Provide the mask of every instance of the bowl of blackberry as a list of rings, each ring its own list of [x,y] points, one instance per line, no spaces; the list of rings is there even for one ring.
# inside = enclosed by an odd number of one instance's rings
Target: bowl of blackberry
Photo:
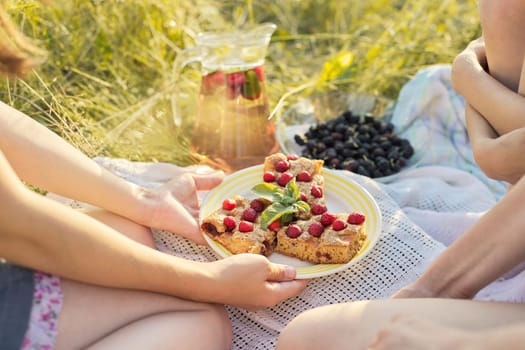
[[[403,170],[413,167],[421,160],[420,148],[412,144],[408,139],[401,136],[403,131],[397,129],[390,121],[394,104],[391,100],[371,95],[336,91],[330,93],[301,100],[285,111],[276,123],[276,136],[282,152],[289,154],[297,154],[310,159],[322,159],[326,168],[350,171],[383,182],[390,181]]]

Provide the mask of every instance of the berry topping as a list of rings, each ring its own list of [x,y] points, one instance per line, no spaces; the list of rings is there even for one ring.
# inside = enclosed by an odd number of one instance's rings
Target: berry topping
[[[255,221],[257,217],[257,211],[251,207],[244,210],[242,215],[242,219],[247,221],[254,222],[256,222]]]
[[[287,159],[290,160],[295,160],[299,159],[299,156],[295,154],[289,154],[288,156],[287,154]]]
[[[239,224],[239,231],[242,232],[249,232],[253,231],[253,223],[245,221],[241,221]]]
[[[286,235],[291,238],[296,238],[300,236],[302,232],[300,227],[294,224],[292,224],[288,226],[286,230]]]
[[[327,207],[321,204],[314,204],[311,208],[311,213],[314,215],[320,215],[326,212],[327,211]]]
[[[275,176],[272,172],[265,172],[263,176],[263,180],[266,182],[271,182],[275,181],[276,177]]]
[[[364,222],[366,218],[364,214],[357,212],[353,212],[351,213],[350,213],[347,219],[347,221],[349,224],[356,225],[360,225]]]
[[[204,231],[214,236],[220,235],[219,234],[219,233],[214,225],[210,223],[203,223],[202,228]]]
[[[308,171],[301,171],[297,176],[297,181],[300,182],[310,182],[312,179],[312,177]]]
[[[347,225],[344,221],[340,219],[336,219],[333,223],[332,226],[335,231],[340,231],[344,229]]]
[[[301,200],[306,202],[307,201],[307,197],[304,193],[300,193],[300,196]]]
[[[280,175],[278,180],[277,183],[281,186],[283,187],[295,177],[290,173],[286,172]]]
[[[278,231],[282,226],[279,220],[275,220],[277,221],[273,221],[269,226],[268,224],[268,229],[272,231]]]
[[[203,75],[201,87],[201,91],[205,94],[211,94],[219,87],[223,86],[225,83],[225,77],[224,73],[220,71],[217,71],[204,76]]]
[[[311,191],[311,195],[317,198],[321,198],[323,195],[323,191],[321,187],[317,186],[312,186]]]
[[[309,227],[308,229],[308,233],[313,236],[315,237],[319,237],[322,233],[324,231],[324,227],[321,223],[317,222],[313,222]]]
[[[327,212],[323,213],[320,220],[324,227],[329,226],[335,221],[336,217],[334,214],[331,214]]]
[[[255,199],[250,202],[250,207],[256,211],[257,212],[261,212],[264,210],[265,206],[263,202],[257,199]]]
[[[284,160],[277,160],[274,165],[275,169],[279,172],[283,172],[287,171],[290,167],[290,165],[288,161]]]
[[[226,75],[226,80],[228,85],[232,87],[239,87],[244,84],[245,80],[245,76],[243,72],[233,72],[235,73],[230,73]]]
[[[236,208],[236,204],[235,200],[231,199],[225,199],[222,204],[222,209],[227,210],[232,210]]]
[[[253,70],[257,76],[260,81],[263,82],[264,80],[264,71],[263,66],[258,66],[253,69]]]
[[[242,95],[247,99],[251,100],[255,100],[261,96],[262,90],[261,84],[257,75],[254,71],[247,71],[245,74],[245,80],[242,86],[241,91]]]
[[[230,232],[234,230],[236,226],[236,222],[234,217],[230,216],[226,216],[223,220],[223,224],[226,226],[226,230]]]

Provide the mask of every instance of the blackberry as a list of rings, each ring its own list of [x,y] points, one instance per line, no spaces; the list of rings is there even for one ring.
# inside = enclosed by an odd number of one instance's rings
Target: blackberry
[[[366,113],[364,116],[364,122],[367,123],[373,123],[376,119],[372,113]]]
[[[357,173],[361,175],[371,177],[371,175],[368,171],[367,169],[362,166],[358,166],[356,170],[356,174]]]
[[[401,156],[396,147],[389,152],[388,153],[387,157],[392,160],[396,160],[397,159]]]
[[[319,153],[324,152],[327,148],[325,144],[326,143],[320,142],[318,142],[315,146],[314,148],[318,154]]]
[[[370,131],[370,127],[369,126],[365,124],[366,125],[362,125],[358,127],[357,131],[361,134],[365,134],[369,132]]]
[[[406,145],[408,146],[403,147],[402,154],[404,157],[408,159],[412,157],[414,153],[413,147],[410,145]]]
[[[294,134],[294,139],[297,144],[301,146],[304,146],[306,143],[303,137],[301,137],[301,135],[296,134],[295,136]]]
[[[316,147],[317,143],[312,137],[311,139],[309,139],[306,143],[306,149],[310,150],[310,151],[314,149]]]
[[[334,141],[340,141],[344,139],[344,137],[342,133],[337,132],[333,132],[331,136]]]
[[[381,147],[375,146],[376,147],[372,150],[371,155],[376,158],[380,157],[384,157],[386,156],[386,152]]]
[[[359,163],[354,159],[347,159],[342,162],[341,167],[344,170],[346,170],[354,172],[356,171],[359,165]]]
[[[329,165],[331,168],[338,169],[341,163],[339,159],[338,158],[334,158],[329,161]]]
[[[336,158],[337,156],[337,151],[335,149],[331,148],[330,148],[326,150],[326,154],[327,158]]]
[[[398,159],[394,162],[401,168],[403,168],[406,164],[406,159],[402,157]]]
[[[383,150],[388,151],[390,148],[391,150],[392,144],[389,140],[384,140],[386,141],[381,141],[379,144],[379,145]]]
[[[345,159],[353,158],[355,154],[355,153],[352,149],[346,148],[344,148],[341,153],[342,155]]]
[[[377,157],[375,163],[377,167],[379,170],[384,171],[390,167],[390,163],[389,162],[386,158],[382,157]]]
[[[343,143],[339,141],[337,141],[334,146],[334,149],[339,153],[343,152],[343,151],[345,148]]]
[[[369,141],[370,137],[369,138],[369,134],[358,134],[357,139],[361,142],[365,142]]]
[[[361,147],[356,150],[356,155],[361,158],[368,156],[369,154],[367,150],[365,148]]]
[[[347,110],[343,112],[342,115],[346,121],[347,122],[351,125],[351,124],[355,124],[356,122],[354,115],[353,115],[351,110]]]
[[[344,123],[341,123],[337,124],[334,130],[336,133],[340,133],[342,135],[346,132],[347,128],[345,124]]]
[[[385,126],[384,122],[380,121],[376,119],[375,119],[372,123],[376,131],[381,132],[383,129],[384,131]]]
[[[322,141],[325,145],[330,147],[334,145],[334,139],[330,136],[326,136],[322,138]]]
[[[384,176],[382,172],[378,169],[374,169],[372,172],[372,177],[375,178]]]

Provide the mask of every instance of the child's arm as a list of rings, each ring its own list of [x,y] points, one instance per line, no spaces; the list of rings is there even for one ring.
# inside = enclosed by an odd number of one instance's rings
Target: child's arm
[[[99,207],[146,226],[169,231],[178,234],[198,243],[206,244],[196,219],[198,207],[197,190],[208,190],[222,181],[224,173],[216,171],[202,173],[172,166],[171,175],[174,179],[163,186],[149,189],[141,187],[126,181],[103,168],[50,130],[22,113],[0,102],[0,148],[19,177],[27,182],[54,193]]]
[[[525,98],[517,93],[509,89],[495,79],[484,69],[483,64],[486,59],[482,39],[478,39],[470,44],[463,52],[458,55],[454,61],[452,69],[452,79],[455,90],[463,96],[472,107],[480,113],[494,129],[498,135],[502,135],[512,130],[525,127]]]
[[[489,178],[505,181],[511,184],[515,184],[525,173],[525,157],[523,157],[523,151],[525,148],[525,128],[517,129],[499,137],[483,117],[468,104],[465,111],[468,133],[475,159],[478,165]]]
[[[506,181],[512,184],[516,183],[525,172],[525,160],[522,155],[525,148],[525,128],[519,128],[512,130],[501,136],[497,132],[487,120],[483,114],[467,101],[465,113],[467,128],[475,159],[477,163],[487,176],[494,179]],[[483,39],[481,38],[470,43],[468,47],[456,59],[453,66],[452,75],[454,87],[459,91],[474,91],[475,86],[468,83],[471,78],[475,84],[476,79],[468,76],[468,72],[478,71],[477,75],[484,76],[481,80],[489,83],[499,85],[504,89],[507,89],[491,78],[485,71],[487,65]],[[503,93],[510,93],[521,99],[524,91],[525,79],[521,79],[519,95],[507,90]],[[501,101],[491,101],[496,106],[500,105]],[[525,75],[525,66],[522,70],[522,75]]]
[[[265,257],[253,254],[236,255],[232,257],[212,262],[199,262],[187,260],[157,251],[132,240],[87,215],[51,200],[27,189],[19,180],[0,150],[0,201],[2,205],[0,212],[0,257],[17,264],[70,279],[109,287],[153,291],[192,300],[254,307],[269,306],[296,294],[305,287],[307,281],[293,281],[296,271],[269,262]]]
[[[430,265],[422,275],[413,284],[406,287],[397,293],[395,297],[410,297],[414,296],[460,298],[472,298],[482,288],[513,268],[522,261],[525,254],[525,216],[518,214],[525,212],[525,178],[522,178],[506,195],[477,222],[454,242],[439,256]]]

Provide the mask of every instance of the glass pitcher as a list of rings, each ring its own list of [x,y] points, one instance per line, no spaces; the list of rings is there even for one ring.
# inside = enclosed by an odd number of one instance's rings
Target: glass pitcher
[[[175,63],[175,69],[179,74],[183,67],[191,62],[200,62],[202,77],[196,117],[191,139],[192,150],[208,157],[214,165],[218,165],[227,172],[262,163],[266,156],[278,150],[273,123],[268,118],[270,111],[266,89],[266,82],[263,68],[268,45],[272,34],[276,28],[275,24],[265,23],[249,31],[224,33],[208,32],[201,33],[196,36],[196,46],[185,50],[179,54]]]

